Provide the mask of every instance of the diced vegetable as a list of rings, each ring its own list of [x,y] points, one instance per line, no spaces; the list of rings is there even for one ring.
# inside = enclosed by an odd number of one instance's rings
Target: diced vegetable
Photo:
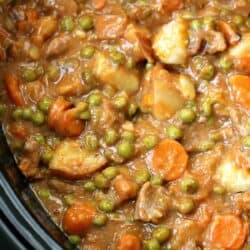
[[[236,102],[246,108],[250,108],[250,97],[249,93],[250,89],[250,76],[244,75],[234,75],[229,78],[229,82],[231,86],[231,92]]]
[[[188,29],[186,21],[182,19],[178,18],[163,26],[160,29],[155,36],[153,40],[153,48],[156,54],[163,63],[170,64],[185,64],[187,60],[188,53],[187,49],[188,43]]]
[[[96,52],[93,58],[93,70],[95,75],[103,84],[107,84],[111,85],[116,88],[116,89],[125,91],[129,94],[131,94],[137,91],[139,87],[139,79],[136,73],[130,71],[124,67],[122,66],[118,66],[114,65],[106,54],[100,52]]]
[[[143,82],[143,90],[141,104],[141,108],[143,112],[149,112],[153,114],[156,119],[163,120],[167,119],[174,114],[184,106],[187,100],[192,100],[195,96],[195,92],[193,82],[189,78],[184,75],[179,75],[171,74],[160,65],[156,65],[154,68],[147,73]]]
[[[136,236],[132,234],[124,234],[120,239],[118,243],[117,250],[141,250],[141,246],[140,239]]]
[[[81,148],[77,142],[70,140],[65,140],[60,143],[56,148],[51,161],[50,160],[49,169],[55,174],[60,175],[66,178],[73,179],[79,179],[85,177],[103,167],[106,163],[106,159],[101,155],[96,153],[92,153]]]
[[[213,220],[211,225],[210,234],[210,240],[215,247],[230,249],[240,249],[244,242],[246,238],[247,233],[246,228],[242,221],[237,215],[231,214],[226,214],[222,215],[217,215]]]
[[[75,234],[80,235],[84,233],[91,225],[95,214],[96,212],[95,208],[90,204],[88,203],[78,202],[69,207],[64,216],[63,221],[63,227],[66,232],[70,234]]]
[[[187,167],[188,156],[185,150],[181,144],[176,141],[168,139],[165,139],[155,148],[152,159],[153,170],[159,174],[167,181],[169,181],[177,179],[182,175]]]

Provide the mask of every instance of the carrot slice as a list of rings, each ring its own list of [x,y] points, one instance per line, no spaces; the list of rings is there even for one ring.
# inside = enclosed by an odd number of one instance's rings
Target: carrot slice
[[[211,227],[210,236],[210,240],[213,245],[217,247],[229,249],[240,249],[240,248],[243,244],[246,238],[246,235],[247,231],[245,225],[244,225],[242,220],[236,215],[232,214],[227,214],[225,215],[219,215],[215,217],[212,223]]]
[[[153,155],[152,161],[153,169],[161,175],[162,175],[165,180],[168,181],[174,180],[179,178],[184,172],[187,166],[188,158],[188,156],[184,148],[181,144],[176,141],[168,139],[164,139],[155,149]]]
[[[246,108],[250,108],[250,77],[245,75],[234,75],[229,78],[229,82],[232,88],[231,87],[231,92],[236,102]]]
[[[248,56],[246,56],[236,59],[234,64],[236,69],[243,72],[248,73],[250,74],[250,55]]]
[[[182,7],[183,5],[183,0],[162,0],[163,5],[165,10],[169,12],[175,11],[176,10]]]
[[[136,236],[132,234],[127,234],[123,235],[119,241],[117,250],[140,250],[141,248],[141,246],[140,239]]]
[[[6,73],[4,76],[4,80],[6,89],[9,97],[14,104],[18,106],[24,106],[25,104],[25,102],[20,90],[19,83],[17,77],[12,73]]]
[[[219,27],[227,40],[230,45],[236,45],[240,39],[240,37],[233,29],[230,25],[225,22],[220,20],[218,23]]]
[[[20,139],[26,139],[28,137],[29,133],[29,132],[26,127],[25,127],[20,123],[17,123],[13,124],[10,128],[10,132],[16,137]]]
[[[65,231],[69,234],[81,234],[85,232],[91,225],[96,211],[94,207],[91,204],[82,202],[78,202],[78,203],[73,204],[66,212],[63,219],[63,226]]]
[[[95,9],[100,10],[100,9],[104,8],[104,7],[106,4],[106,0],[92,0],[92,5]]]

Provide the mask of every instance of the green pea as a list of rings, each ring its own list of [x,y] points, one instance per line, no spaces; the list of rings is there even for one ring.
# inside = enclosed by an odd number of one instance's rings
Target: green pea
[[[203,114],[207,117],[210,117],[212,115],[213,109],[213,99],[212,101],[209,97],[208,99],[206,99],[204,103],[202,105]]]
[[[133,131],[125,130],[121,133],[121,138],[132,143],[135,141],[135,136]]]
[[[34,124],[38,126],[42,125],[45,121],[45,118],[44,114],[40,111],[35,111],[37,112],[33,113],[32,117],[31,117]]]
[[[99,204],[99,206],[98,206],[101,211],[107,212],[111,212],[113,211],[115,207],[113,202],[111,200],[107,199],[102,199]]]
[[[64,198],[63,196],[65,204],[68,206],[70,206],[74,204],[75,200],[74,196],[69,194],[68,195],[64,195]]]
[[[142,141],[143,141],[143,144],[146,149],[149,150],[153,149],[157,144],[159,140],[158,136],[154,135],[148,135],[144,137]]]
[[[181,110],[179,114],[180,119],[185,123],[191,123],[195,120],[196,116],[196,114],[194,110],[189,108],[185,108]]]
[[[232,66],[232,62],[227,58],[226,57],[222,57],[219,62],[219,64],[220,68],[224,71],[226,71],[230,70]]]
[[[32,118],[33,112],[31,108],[28,107],[23,109],[23,114],[22,115],[23,119],[28,120],[30,120]]]
[[[177,140],[182,138],[183,137],[183,133],[181,129],[173,125],[171,125],[167,128],[166,132],[167,136],[171,139]]]
[[[124,141],[126,140],[122,141],[118,144],[117,149],[118,154],[125,159],[131,158],[134,154],[134,144],[128,141]]]
[[[151,176],[150,173],[146,170],[137,170],[134,175],[135,182],[136,181],[138,184],[142,184],[148,181],[148,179],[149,181]]]
[[[103,175],[105,174],[100,174],[102,173],[98,174],[94,177],[94,183],[96,187],[100,189],[104,189],[109,187],[109,180]]]
[[[243,138],[242,142],[243,144],[243,146],[248,147],[250,147],[250,136],[245,136],[247,137]]]
[[[12,118],[16,120],[18,120],[22,118],[23,114],[23,109],[21,108],[16,108],[12,113]]]
[[[162,226],[155,228],[152,235],[154,239],[155,238],[159,243],[162,243],[168,240],[170,236],[171,232],[171,231],[168,227]]]
[[[33,46],[29,49],[28,54],[29,52],[29,57],[33,60],[39,60],[40,56],[40,50],[35,46]]]
[[[157,186],[161,186],[163,184],[163,180],[161,176],[152,176],[150,181],[152,185]]]
[[[42,112],[47,113],[53,102],[50,98],[46,97],[43,98],[43,99],[38,102],[38,107]]]
[[[47,164],[50,162],[53,156],[53,151],[50,147],[46,147],[43,151],[41,158],[44,163]]]
[[[217,195],[223,195],[225,192],[225,188],[222,186],[218,184],[217,184],[213,186],[213,193]]]
[[[37,134],[35,137],[35,140],[40,144],[44,144],[46,140],[45,141],[45,137],[41,134]]]
[[[199,145],[198,146],[198,150],[201,152],[205,152],[212,149],[215,144],[215,142],[213,140],[209,139],[207,140],[201,141]]]
[[[93,18],[89,16],[83,16],[85,17],[80,17],[78,21],[81,28],[86,31],[91,30],[94,26]]]
[[[61,22],[61,26],[63,31],[67,31],[70,32],[74,30],[74,25],[75,27],[74,20],[73,18],[69,16],[65,16],[62,20]]]
[[[81,243],[81,238],[77,235],[72,235],[68,236],[68,238],[69,242],[73,245],[77,245]]]
[[[52,81],[56,81],[60,76],[60,68],[58,66],[54,65],[50,65],[46,70],[48,77],[48,79]]]
[[[108,129],[105,133],[105,135],[104,139],[106,144],[108,145],[112,145],[117,141],[118,137],[118,133],[113,129]]]
[[[125,57],[121,52],[115,51],[110,53],[110,57],[113,62],[117,64],[123,64],[125,61]]]
[[[151,70],[154,66],[155,65],[151,62],[147,62],[145,66],[146,71],[147,71]]]
[[[86,111],[80,113],[79,118],[82,120],[90,120],[91,119],[91,115],[89,111],[90,110],[86,110]]]
[[[96,214],[93,220],[93,224],[97,226],[101,226],[100,227],[105,225],[107,223],[108,219],[107,215],[102,213],[97,213],[99,214]]]
[[[215,69],[213,65],[208,63],[206,64],[202,67],[200,74],[200,77],[205,80],[210,80],[214,77],[215,73]]]
[[[96,190],[96,186],[94,182],[92,181],[88,181],[84,183],[84,186],[83,186],[86,191],[90,192],[94,192]]]
[[[240,26],[244,24],[244,17],[239,15],[235,15],[237,16],[234,16],[232,20],[235,25]]]
[[[0,116],[1,116],[5,113],[6,109],[6,105],[1,103],[0,104]]]
[[[87,100],[89,104],[90,105],[95,106],[99,106],[102,102],[102,97],[100,93],[91,93],[93,94],[89,95]]]
[[[195,193],[198,189],[198,184],[197,180],[191,177],[186,177],[186,178],[182,180],[180,184],[181,190],[182,192],[191,193]]]
[[[93,151],[97,150],[99,146],[99,142],[97,137],[95,136],[97,135],[92,134],[88,133],[90,134],[86,134],[84,138],[85,145],[86,149]]]
[[[147,240],[145,243],[145,246],[146,250],[160,250],[161,248],[160,243],[155,239],[149,239],[151,240]]]
[[[129,117],[133,117],[136,113],[138,109],[138,105],[135,103],[130,103],[128,109],[128,113]]]
[[[87,59],[88,59],[92,58],[95,52],[95,47],[93,46],[87,46],[83,48],[82,48],[80,52],[81,57]]]
[[[250,27],[250,17],[249,18],[248,17],[246,21],[246,25],[249,29]]]
[[[194,30],[199,30],[203,27],[203,23],[202,20],[198,19],[194,19],[196,20],[192,20],[190,24],[191,28]]]
[[[184,214],[188,214],[192,212],[194,208],[194,203],[192,199],[191,198],[183,197],[185,198],[181,198],[177,204],[177,208],[180,213]]]
[[[50,196],[50,191],[47,189],[40,189],[38,192],[39,196],[45,199],[48,199]]]
[[[37,74],[35,70],[36,69],[29,68],[27,69],[23,72],[23,77],[25,81],[30,82],[35,81],[37,78]]]
[[[118,169],[116,168],[118,167],[114,167],[110,166],[111,167],[108,167],[102,171],[103,174],[106,178],[110,180],[115,178],[119,173]]]
[[[120,97],[116,97],[113,101],[113,104],[116,109],[122,109],[126,107],[127,105],[127,98],[123,96],[118,96]]]

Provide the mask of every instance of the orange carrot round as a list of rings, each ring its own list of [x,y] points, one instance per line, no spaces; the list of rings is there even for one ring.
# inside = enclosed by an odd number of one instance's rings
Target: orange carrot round
[[[140,250],[141,248],[141,246],[140,239],[136,236],[132,234],[127,234],[123,235],[119,241],[117,250]]]
[[[236,102],[246,108],[250,108],[250,77],[246,75],[234,75],[229,78],[229,83],[231,87],[231,92]]]
[[[188,158],[188,156],[183,146],[175,140],[166,139],[159,143],[158,145],[155,149],[153,154],[152,163],[154,171],[161,175],[166,181],[169,181],[177,179],[183,174],[187,166]]]
[[[235,60],[234,64],[236,69],[245,73],[250,73],[250,55],[248,56],[241,57]]]
[[[73,204],[66,212],[63,219],[63,227],[66,233],[71,234],[81,234],[85,232],[91,225],[96,211],[95,209],[91,204],[82,202],[78,202],[78,203]]]
[[[237,215],[231,214],[227,214],[223,215],[219,215],[214,218],[211,227],[210,236],[210,240],[213,246],[220,247],[218,248],[235,249],[240,249],[240,248],[243,244],[246,238],[246,228],[242,221]]]

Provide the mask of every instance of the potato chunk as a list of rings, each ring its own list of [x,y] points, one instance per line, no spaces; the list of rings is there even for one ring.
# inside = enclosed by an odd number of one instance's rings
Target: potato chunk
[[[192,100],[195,96],[195,91],[193,82],[188,76],[184,75],[171,74],[160,65],[156,65],[152,70],[147,73],[143,82],[143,87],[141,104],[141,108],[143,112],[147,112],[151,113],[156,119],[160,120],[164,120],[169,118],[184,106],[187,100]]]
[[[93,59],[93,70],[96,77],[104,84],[111,85],[116,88],[116,89],[125,91],[129,94],[131,94],[137,91],[139,87],[139,79],[136,73],[132,71],[127,70],[126,68],[122,66],[114,65],[107,55],[105,53],[99,52],[94,54],[95,55]]]
[[[65,140],[58,145],[54,152],[53,157],[49,165],[49,168],[53,174],[62,176],[69,179],[80,179],[96,171],[101,168],[106,164],[106,160],[103,156],[98,153],[93,153],[81,148],[79,144],[72,140]]]
[[[188,54],[188,40],[187,23],[182,19],[176,19],[171,22],[162,26],[156,34],[153,40],[153,49],[156,55],[163,63],[170,64],[183,64],[186,62]]]
[[[250,56],[250,33],[248,33],[243,35],[241,41],[235,46],[230,49],[229,52],[230,55],[235,58],[239,58],[247,56]]]

